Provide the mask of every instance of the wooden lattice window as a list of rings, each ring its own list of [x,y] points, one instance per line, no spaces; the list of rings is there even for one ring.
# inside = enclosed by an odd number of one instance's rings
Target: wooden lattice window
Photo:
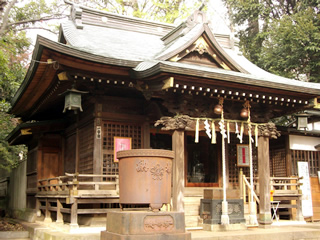
[[[78,166],[79,173],[86,174],[92,174],[93,172],[93,158],[94,138],[94,129],[93,124],[89,124],[78,130],[80,131],[79,132],[79,168]]]
[[[226,150],[227,148],[226,154],[228,154],[228,161],[229,179],[229,183],[234,186],[238,185],[239,172],[239,168],[237,165],[237,144],[239,144],[240,143],[238,138],[237,138],[236,134],[230,134],[230,144],[228,144]],[[254,177],[257,177],[258,173],[257,149],[254,143],[253,142],[252,147],[252,151],[253,169],[253,173]],[[243,174],[247,177],[251,176],[250,175],[250,168],[248,167],[242,167],[243,171]],[[242,144],[248,144],[248,136],[244,135]]]
[[[287,176],[286,167],[286,154],[285,149],[272,149],[274,150],[270,150],[270,176],[277,177],[285,177]]]
[[[294,175],[298,175],[297,164],[297,162],[301,161],[304,162],[308,162],[309,164],[309,172],[310,176],[317,176],[317,172],[320,171],[320,151],[313,151],[295,150],[291,150],[292,168],[292,172]]]
[[[114,175],[118,174],[118,163],[114,161],[114,137],[130,137],[132,142],[132,149],[140,149],[142,146],[142,127],[139,125],[119,123],[104,122],[103,127],[103,174],[110,174]]]

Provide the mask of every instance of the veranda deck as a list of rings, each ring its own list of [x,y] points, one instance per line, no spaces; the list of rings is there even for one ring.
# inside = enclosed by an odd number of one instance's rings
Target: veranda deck
[[[119,203],[119,175],[106,175],[84,174],[73,173],[75,174],[66,173],[65,175],[51,178],[38,180],[38,190],[36,195],[37,203],[36,208],[38,217],[39,215],[40,217],[43,211],[46,222],[52,222],[52,213],[55,213],[55,218],[56,222],[64,223],[64,215],[70,215],[70,226],[78,227],[78,214],[105,214],[114,209],[108,205]]]

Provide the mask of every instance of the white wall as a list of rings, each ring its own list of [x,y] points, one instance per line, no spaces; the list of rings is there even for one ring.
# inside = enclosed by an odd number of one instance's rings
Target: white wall
[[[320,138],[316,137],[303,136],[291,135],[289,137],[290,149],[293,150],[300,150],[313,151],[317,151],[315,148],[316,145],[320,144]]]

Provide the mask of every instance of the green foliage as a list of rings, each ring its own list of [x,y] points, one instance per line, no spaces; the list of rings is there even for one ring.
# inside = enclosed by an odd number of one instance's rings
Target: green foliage
[[[14,33],[10,31],[7,34],[0,38],[0,169],[4,169],[8,171],[16,166],[20,160],[19,153],[26,151],[24,146],[9,146],[8,142],[5,139],[8,134],[17,126],[17,122],[11,115],[7,114],[10,107],[9,102],[20,85],[24,77],[26,71],[25,64],[26,60],[28,57],[27,50],[30,44],[24,32]]]
[[[3,169],[9,172],[13,168],[14,168],[18,165],[21,160],[19,154],[23,153],[23,156],[26,156],[26,147],[21,145],[22,146],[9,146],[9,144],[5,139],[8,134],[13,130],[17,123],[14,121],[17,121],[4,111],[8,106],[7,105],[3,100],[0,104],[1,111],[0,112],[0,165],[0,169]],[[4,105],[4,108],[1,107]]]
[[[4,10],[0,9],[0,15],[3,10],[3,20],[0,24],[0,36],[3,36],[9,32],[18,32],[22,30],[31,29],[40,29],[47,30],[53,32],[55,29],[48,24],[42,24],[48,21],[64,18],[66,17],[65,11],[67,6],[60,0],[47,1],[45,0],[25,0],[19,3],[18,0],[13,0],[7,3]],[[56,22],[57,26],[60,24]]]
[[[301,1],[271,0],[266,1],[258,0],[225,0],[229,9],[233,22],[238,28],[238,34],[240,41],[240,46],[245,56],[259,66],[268,71],[287,77],[299,79],[305,79],[315,82],[320,82],[319,56],[320,52],[320,21],[319,17],[320,1],[318,0],[309,1],[305,0]]]
[[[28,48],[30,44],[28,40],[25,36],[25,33],[21,32],[17,34],[13,34],[12,32],[8,32],[4,37],[0,38],[0,99],[3,100],[10,101],[14,94],[17,90],[23,79],[25,73],[25,69],[26,61],[28,57]]]
[[[316,82],[320,80],[320,25],[316,25],[314,20],[313,9],[309,8],[290,16],[285,16],[280,20],[274,21],[271,26],[269,33],[269,37],[265,42],[262,51],[265,55],[261,55],[260,63],[264,68],[269,69],[278,74],[281,74],[287,77],[299,78],[299,76],[305,76],[312,81]],[[319,23],[319,16],[316,16]]]

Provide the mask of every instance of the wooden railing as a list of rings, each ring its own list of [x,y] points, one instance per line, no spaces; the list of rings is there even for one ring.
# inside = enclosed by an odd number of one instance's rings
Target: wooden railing
[[[300,187],[303,184],[300,182],[301,178],[297,177],[270,177],[270,189],[273,194],[273,200],[280,201],[279,208],[286,208],[290,209],[295,208],[297,209],[296,216],[296,220],[303,220],[301,208],[301,201],[302,195]],[[251,190],[251,185],[248,180],[246,176],[240,170],[239,178],[241,197],[244,201],[244,205],[248,204],[250,208]],[[254,204],[260,204],[259,197],[259,178],[255,177],[253,180],[253,194]]]
[[[119,193],[119,175],[107,175],[87,174],[69,173],[65,173],[65,175],[51,178],[43,179],[38,180],[38,191],[37,195],[49,195],[53,194],[66,195],[77,193],[75,194],[79,196],[94,195],[113,195],[117,196]]]
[[[279,208],[282,209],[290,209],[295,208],[296,210],[296,220],[300,221],[304,219],[302,215],[302,192],[299,187],[303,184],[299,181],[303,178],[295,177],[271,177],[270,179],[271,191],[273,191],[273,200],[278,201],[280,201]],[[290,213],[283,213],[289,215],[293,215]]]
[[[260,203],[260,201],[256,193],[255,185],[256,187],[257,185],[257,178],[254,178],[253,191],[252,191],[251,190],[251,185],[244,174],[243,173],[241,169],[240,171],[239,180],[240,190],[240,194],[243,201],[244,206],[248,205],[250,207],[247,209],[251,209],[251,204],[253,204],[256,210],[256,205]],[[253,192],[253,203],[251,201],[250,202],[252,193]]]
[[[271,190],[273,190],[278,194],[284,193],[287,194],[291,192],[291,193],[298,194],[299,189],[300,191],[300,186],[303,184],[299,181],[303,178],[301,177],[270,177],[270,180]]]
[[[56,212],[56,222],[63,222],[63,214],[70,214],[70,226],[78,226],[78,214],[105,214],[111,210],[116,210],[114,209],[104,207],[108,204],[115,204],[119,203],[119,176],[117,175],[77,174],[79,173],[65,173],[65,175],[61,176],[38,180],[38,190],[36,195],[37,201],[37,205],[36,207],[38,215],[45,214],[45,221],[52,222],[51,212]]]

